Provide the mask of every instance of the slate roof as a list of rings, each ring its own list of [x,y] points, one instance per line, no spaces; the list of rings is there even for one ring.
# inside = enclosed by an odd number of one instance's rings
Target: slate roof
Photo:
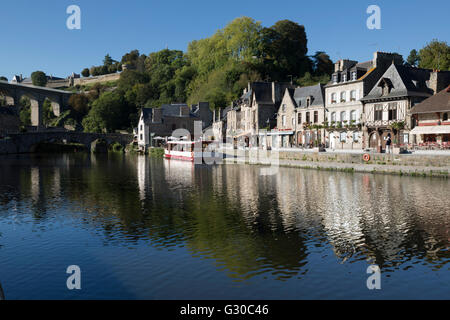
[[[410,110],[412,114],[424,113],[441,112],[445,112],[450,111],[450,84],[448,87],[437,94],[432,96],[431,97],[416,105]]]
[[[183,103],[181,104],[165,104],[161,106],[163,118],[164,116],[169,117],[180,117],[180,108],[183,107],[188,107],[188,105]]]
[[[142,110],[144,122],[148,122],[152,120],[152,115],[153,111],[151,110],[154,108],[143,108]]]
[[[251,83],[251,90],[255,95],[255,99],[258,104],[273,104],[272,95],[272,83],[266,82],[255,82]]]
[[[306,107],[306,102],[308,97],[312,97],[312,102],[310,107],[320,106],[324,106],[324,86],[321,84],[316,84],[318,85],[297,88],[293,90],[294,89],[288,89],[289,93],[294,101],[297,107]]]
[[[395,98],[409,96],[417,96],[426,97],[432,95],[433,91],[427,86],[427,82],[430,78],[431,70],[415,68],[392,64],[377,82],[367,96],[360,100],[364,101],[376,99]],[[391,89],[390,94],[383,96],[382,86],[380,86],[380,83],[390,81]]]

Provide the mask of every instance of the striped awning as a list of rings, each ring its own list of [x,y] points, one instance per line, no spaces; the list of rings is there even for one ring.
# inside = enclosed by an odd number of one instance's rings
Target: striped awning
[[[410,133],[415,135],[428,134],[450,134],[450,125],[443,125],[439,126],[419,126],[414,128]]]

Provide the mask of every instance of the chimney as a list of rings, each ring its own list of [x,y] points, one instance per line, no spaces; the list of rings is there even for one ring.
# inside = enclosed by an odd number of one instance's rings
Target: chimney
[[[334,63],[334,71],[335,73],[340,71],[340,61],[342,60],[340,60]]]
[[[153,108],[152,111],[152,122],[157,123],[161,123],[162,121],[162,109],[160,108]]]
[[[428,83],[429,84],[429,88],[433,90],[434,94],[436,94],[443,90],[447,88],[448,84],[450,81],[450,73],[445,72],[441,72],[437,70],[433,70],[430,74],[430,79]]]

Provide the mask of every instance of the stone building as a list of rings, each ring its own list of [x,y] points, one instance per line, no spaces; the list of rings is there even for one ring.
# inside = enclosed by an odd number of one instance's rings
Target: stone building
[[[399,65],[391,64],[387,71],[385,72],[367,96],[361,99],[364,105],[365,125],[365,135],[369,142],[367,147],[382,152],[386,149],[386,140],[389,135],[395,145],[401,146],[410,144],[410,131],[415,125],[410,110],[417,104],[437,93],[439,89],[444,88],[450,83],[450,72],[442,72]]]
[[[317,147],[324,142],[324,131],[321,127],[325,121],[324,92],[325,92],[323,84],[317,84],[317,85],[293,89],[289,88],[286,90],[277,115],[277,128],[270,133],[272,137],[272,147],[290,147],[295,146],[300,147]]]
[[[288,83],[266,82],[251,82],[245,91],[240,103],[241,121],[241,126],[242,132],[240,136],[245,138],[247,142],[246,145],[252,147],[260,146],[267,144],[264,132],[271,129],[275,126],[277,121],[276,117],[284,92],[288,88],[293,88],[294,86]]]
[[[139,120],[137,133],[138,139],[138,145],[145,148],[146,147],[155,145],[153,139],[157,137],[166,138],[171,137],[175,130],[182,129],[186,130],[190,134],[190,138],[193,139],[195,134],[194,127],[196,121],[202,122],[201,131],[212,124],[213,117],[212,112],[209,108],[209,103],[205,102],[201,102],[195,106],[194,104],[191,108],[186,104],[167,104],[163,105],[159,108],[143,108]],[[197,133],[201,134],[202,132]]]
[[[411,115],[416,126],[410,133],[412,137],[412,142],[417,144],[430,143],[435,143],[446,147],[450,147],[450,84],[446,89],[416,105],[411,110]]]
[[[226,140],[234,146],[237,147],[239,137],[240,137],[243,132],[241,124],[241,109],[240,104],[233,103],[233,104],[226,112],[226,119],[225,117],[226,125]]]
[[[213,120],[212,129],[212,133],[215,140],[221,142],[226,142],[227,128],[227,115],[229,111],[231,111],[232,107],[227,107],[229,108],[215,110],[213,114],[214,122]]]
[[[401,55],[396,54],[379,52],[375,52],[372,60],[360,63],[356,61],[346,60],[341,60],[335,63],[335,71],[332,75],[331,82],[325,86],[325,101],[326,117],[325,126],[328,127],[326,137],[326,141],[327,147],[334,149],[361,149],[367,146],[362,131],[363,121],[363,106],[361,99],[366,96],[391,64],[403,64]]]

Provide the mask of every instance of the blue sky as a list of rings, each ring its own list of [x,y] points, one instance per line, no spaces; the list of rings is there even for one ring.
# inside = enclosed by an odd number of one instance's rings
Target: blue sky
[[[374,51],[400,52],[406,58],[412,48],[420,49],[433,38],[449,42],[450,28],[449,18],[450,4],[448,0],[411,1],[401,0],[380,1],[374,0],[311,1],[293,0],[276,1],[232,0],[223,1],[211,0],[176,0],[170,1],[134,0],[125,1],[113,0],[16,0],[1,1],[0,22],[1,26],[0,73],[10,79],[15,74],[27,75],[36,70],[43,70],[48,74],[65,77],[74,72],[79,73],[83,68],[101,64],[106,53],[119,60],[123,54],[134,49],[146,54],[166,48],[185,50],[191,40],[208,37],[238,16],[249,16],[267,26],[272,26],[277,20],[288,19],[304,25],[307,31],[309,54],[321,50],[327,52],[333,60],[344,58],[361,61],[370,60]],[[66,8],[73,4],[80,6],[82,14],[82,30],[68,30],[66,26]],[[366,9],[371,3],[381,7],[382,30],[369,30],[366,26]]]

